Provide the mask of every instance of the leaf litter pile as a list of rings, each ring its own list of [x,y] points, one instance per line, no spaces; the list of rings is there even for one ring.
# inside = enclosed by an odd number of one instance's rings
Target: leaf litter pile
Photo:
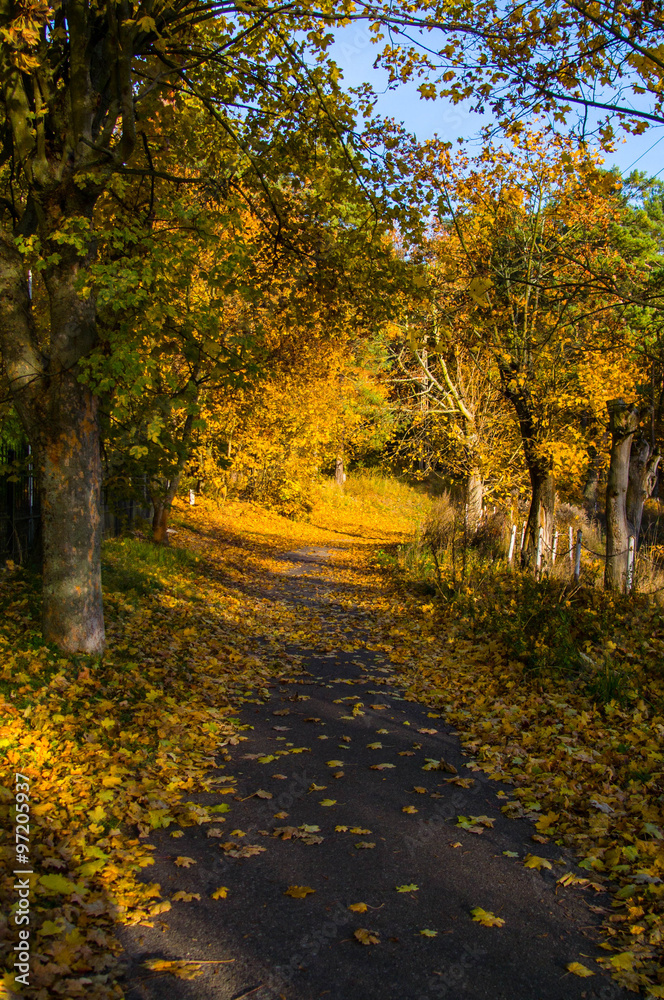
[[[31,982],[38,1000],[53,996],[119,997],[117,924],[156,926],[175,902],[195,906],[200,895],[180,890],[169,899],[144,873],[154,862],[150,831],[168,827],[175,844],[182,828],[203,824],[230,857],[248,857],[267,848],[246,843],[243,831],[224,828],[232,782],[207,777],[243,736],[235,714],[244,703],[263,704],[276,682],[297,676],[300,658],[283,652],[294,645],[332,655],[365,647],[385,656],[406,699],[421,702],[453,724],[474,760],[467,777],[434,757],[424,765],[464,788],[476,770],[514,787],[502,806],[503,814],[533,819],[535,840],[573,848],[588,878],[567,873],[558,880],[561,891],[611,890],[613,909],[603,912],[603,966],[622,987],[654,997],[664,996],[664,971],[659,963],[664,922],[664,830],[662,826],[662,623],[655,609],[633,640],[642,657],[633,667],[649,677],[648,696],[597,705],[573,684],[527,676],[496,640],[481,638],[466,605],[441,613],[401,587],[378,563],[376,547],[409,539],[420,510],[395,511],[388,503],[364,501],[352,507],[321,503],[308,523],[296,523],[247,504],[203,505],[181,513],[175,549],[159,566],[141,557],[148,544],[128,538],[106,543],[105,603],[110,647],[100,664],[84,657],[64,657],[40,641],[37,584],[27,572],[12,566],[0,577],[1,749],[7,766],[0,792],[3,873],[0,936],[6,968],[11,968],[14,847],[11,837],[14,771],[31,779]],[[325,544],[335,547],[332,571],[340,590],[325,589],[325,599],[343,608],[334,630],[309,609],[266,599],[262,589],[289,572],[283,550]],[[189,979],[200,974],[202,963],[150,959],[149,970]],[[319,828],[282,825],[272,835],[316,845]],[[504,919],[475,902],[467,917],[499,935]],[[459,816],[455,825],[479,836],[494,823],[490,816]],[[369,612],[375,629],[368,641],[353,635],[352,614]],[[380,947],[381,937],[369,927],[353,931],[356,944]],[[282,892],[297,901],[316,891],[309,886],[285,885]],[[363,712],[362,704],[351,695],[341,708],[350,720]],[[320,786],[320,805],[333,814],[338,798]],[[538,869],[552,864],[531,853],[517,863]],[[569,962],[568,973],[586,978],[594,972],[581,962]],[[217,801],[205,807],[190,800],[200,792],[212,793]],[[342,776],[343,759],[328,761],[331,781]],[[340,834],[370,836],[371,829],[336,827]],[[268,756],[276,768],[282,755],[307,751],[299,746]],[[0,994],[12,996],[13,973],[6,972]],[[377,769],[395,766],[379,758],[382,744],[373,742]],[[220,885],[211,896],[222,907],[229,891]],[[183,854],[174,863],[184,871],[196,862]],[[350,912],[366,913],[367,904],[347,901]],[[375,841],[354,840],[356,850],[372,850]],[[419,927],[413,932],[434,940],[437,930]],[[417,893],[419,886],[405,883],[396,891]],[[312,570],[311,589],[321,586]],[[353,598],[342,585],[353,582]]]

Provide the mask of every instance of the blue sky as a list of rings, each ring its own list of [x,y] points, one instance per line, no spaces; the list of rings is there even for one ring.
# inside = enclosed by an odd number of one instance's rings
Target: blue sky
[[[414,132],[421,141],[430,138],[436,133],[446,141],[454,141],[460,137],[471,139],[488,119],[471,113],[462,105],[455,106],[445,101],[425,101],[420,98],[415,84],[401,85],[398,89],[385,93],[387,76],[383,71],[373,69],[373,63],[379,49],[371,40],[367,28],[360,22],[335,32],[336,39],[328,52],[342,70],[346,87],[353,87],[368,81],[380,96],[376,111],[384,116],[403,121],[409,131]],[[653,175],[661,171],[664,180],[664,127],[648,129],[642,136],[627,136],[624,143],[621,136],[614,153],[605,154],[606,166],[616,165],[625,177],[633,167]]]

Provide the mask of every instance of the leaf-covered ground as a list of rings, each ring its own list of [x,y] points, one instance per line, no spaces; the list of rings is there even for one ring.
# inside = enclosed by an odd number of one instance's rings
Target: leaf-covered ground
[[[3,909],[10,914],[14,857],[9,808],[14,769],[30,775],[32,804],[32,996],[224,997],[352,997],[419,996],[541,998],[620,997],[624,987],[664,996],[657,965],[662,914],[661,719],[648,703],[596,706],[572,684],[531,680],[498,642],[480,638],[459,607],[446,613],[401,588],[380,568],[377,549],[407,539],[420,512],[417,497],[365,496],[322,502],[306,525],[236,503],[183,510],[171,553],[132,539],[107,543],[105,559],[110,648],[102,666],[59,656],[38,641],[35,583],[22,570],[6,572],[2,580],[2,749],[9,772],[3,779]],[[0,928],[7,955],[16,933],[6,916]],[[651,636],[651,666],[658,661],[660,637]]]

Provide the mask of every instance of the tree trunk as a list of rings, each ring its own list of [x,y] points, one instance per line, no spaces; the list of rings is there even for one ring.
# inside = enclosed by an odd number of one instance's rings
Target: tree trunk
[[[336,457],[335,472],[335,482],[338,487],[342,487],[346,480],[346,475],[344,469],[344,461],[343,452],[339,450]]]
[[[179,447],[180,453],[178,461],[173,474],[173,478],[169,480],[165,493],[161,496],[155,488],[151,492],[151,499],[154,508],[153,523],[153,542],[160,544],[168,544],[168,521],[172,505],[178,490],[181,477],[191,452],[191,441],[193,422],[193,414],[189,414],[186,418],[183,429]]]
[[[43,638],[70,653],[102,654],[105,644],[100,562],[102,531],[101,508],[101,455],[96,398],[70,374],[62,373],[49,394],[50,424],[41,432],[37,453],[40,469],[43,563]]]
[[[470,533],[474,532],[480,522],[482,514],[483,492],[483,482],[478,468],[473,468],[469,474],[464,484],[464,500],[466,515],[466,523],[467,529]]]
[[[630,531],[627,519],[626,505],[632,440],[638,426],[639,418],[636,406],[629,406],[621,399],[607,401],[607,408],[609,415],[609,427],[612,439],[607,485],[606,502],[606,519],[607,541],[605,572],[604,580],[606,589],[622,592],[626,590],[628,562],[628,539]]]
[[[629,463],[628,480],[626,498],[626,516],[629,527],[635,539],[635,547],[638,543],[645,501],[652,495],[656,482],[658,468],[661,456],[657,449],[653,449],[648,440],[640,436],[632,440]]]
[[[539,425],[534,417],[532,397],[526,387],[515,385],[515,372],[510,368],[503,368],[501,372],[504,396],[513,404],[518,419],[525,459],[531,483],[531,501],[521,557],[522,568],[534,566],[540,526],[543,530],[544,546],[542,554],[542,565],[550,561],[553,539],[555,516],[555,479],[550,460],[542,451],[539,439]]]
[[[521,556],[523,566],[534,566],[535,562],[540,528],[542,528],[544,545],[542,553],[542,566],[550,562],[555,522],[555,499],[556,487],[554,474],[548,464],[536,460],[529,467],[532,494],[523,548]]]
[[[594,517],[597,511],[597,497],[599,478],[599,451],[594,444],[590,444],[587,449],[588,462],[583,490],[584,506],[586,512],[590,518]]]

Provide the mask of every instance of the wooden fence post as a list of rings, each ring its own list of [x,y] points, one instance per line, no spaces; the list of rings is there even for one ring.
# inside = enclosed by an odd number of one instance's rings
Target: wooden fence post
[[[540,526],[538,532],[536,555],[536,575],[539,579],[541,573],[542,557],[544,538],[544,530],[542,526]]]
[[[517,528],[516,524],[513,524],[511,530],[510,541],[509,545],[508,558],[507,557],[508,564],[511,564],[513,556],[515,544],[516,534]]]
[[[579,583],[581,564],[582,529],[577,529],[577,537],[575,549],[575,556],[574,579],[576,583]]]
[[[635,558],[635,539],[633,535],[630,535],[628,539],[628,557],[627,564],[626,587],[626,593],[630,593],[634,582]]]

